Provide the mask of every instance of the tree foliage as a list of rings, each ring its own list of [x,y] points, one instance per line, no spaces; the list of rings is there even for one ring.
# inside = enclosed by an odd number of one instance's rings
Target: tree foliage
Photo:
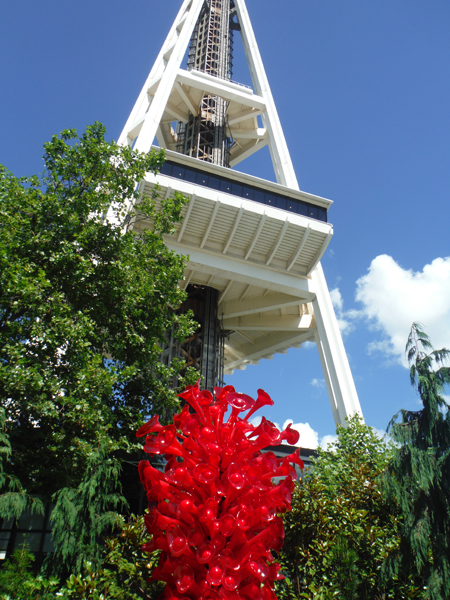
[[[418,392],[423,408],[417,411],[401,410],[390,423],[389,434],[397,445],[385,476],[386,493],[387,499],[395,499],[399,504],[405,517],[400,547],[392,555],[385,570],[387,574],[407,572],[414,568],[423,580],[424,598],[443,600],[450,596],[450,417],[449,406],[443,396],[444,386],[450,383],[450,368],[444,364],[450,357],[450,349],[434,350],[420,323],[414,323],[407,341],[406,351],[410,367],[411,382]]]
[[[77,575],[72,574],[60,590],[60,594],[65,598],[73,600],[104,600],[108,599],[125,600],[153,600],[159,596],[163,588],[163,584],[154,582],[149,583],[147,579],[157,564],[160,552],[156,551],[152,554],[142,552],[141,547],[149,538],[144,526],[144,516],[136,517],[132,515],[128,520],[122,520],[120,534],[108,537],[102,550],[102,560],[100,568],[96,568],[90,563],[85,563],[83,570]]]
[[[74,130],[65,130],[45,145],[45,172],[39,177],[16,178],[0,165],[0,393],[3,409],[0,450],[3,465],[0,498],[1,518],[22,510],[31,495],[47,502],[58,491],[57,512],[65,499],[73,504],[81,486],[86,486],[77,503],[90,486],[98,487],[99,481],[88,482],[94,458],[100,452],[109,457],[136,449],[135,429],[153,413],[172,415],[178,401],[169,384],[180,365],[164,366],[157,360],[167,331],[173,331],[180,341],[193,331],[189,318],[172,311],[185,297],[177,285],[183,274],[183,258],[168,249],[163,238],[180,219],[185,197],[161,198],[159,210],[154,198],[143,195],[140,185],[147,171],[156,172],[164,161],[164,151],[142,154],[105,140],[103,125],[95,123],[79,138]],[[138,234],[129,225],[139,218],[150,219],[153,227]]]
[[[54,600],[56,592],[59,588],[59,581],[56,577],[45,578],[40,575],[36,576],[33,572],[32,567],[34,556],[30,551],[27,545],[25,544],[15,550],[10,559],[6,560],[0,571],[0,600]]]
[[[387,554],[398,546],[400,521],[399,512],[394,505],[383,500],[380,479],[389,459],[390,449],[356,415],[348,421],[348,427],[337,426],[338,439],[331,451],[318,450],[318,455],[302,481],[298,485],[293,498],[293,510],[285,516],[286,539],[282,551],[282,558],[287,579],[280,588],[279,595],[285,600],[296,598],[307,598],[313,600],[344,599],[415,598],[418,591],[408,577],[402,579],[395,577],[382,584],[380,577],[382,565]]]
[[[141,546],[150,539],[144,528],[144,517],[131,516],[126,520],[120,517],[120,532],[105,539],[104,544],[100,549],[100,562],[95,565],[89,561],[85,562],[79,570],[74,570],[66,582],[54,577],[46,578],[33,572],[32,565],[34,558],[26,545],[16,550],[10,560],[7,560],[0,570],[0,600],[52,600],[56,597],[69,600],[153,600],[159,596],[163,588],[161,583],[149,583],[147,579],[156,565],[159,557],[159,550],[152,554],[141,552]]]
[[[52,514],[52,534],[57,541],[56,549],[52,562],[55,570],[61,572],[80,573],[87,556],[94,569],[100,565],[101,548],[98,542],[104,532],[116,529],[121,525],[121,519],[117,512],[127,503],[118,492],[120,488],[119,483],[120,465],[119,460],[110,454],[106,441],[102,440],[100,447],[94,451],[88,458],[84,477],[77,488],[64,488],[55,493],[56,506]]]
[[[10,459],[12,450],[9,439],[5,432],[6,422],[5,410],[0,407],[0,489],[2,492],[0,495],[0,514],[1,518],[12,519],[18,519],[23,512],[27,509],[31,512],[38,512],[43,514],[44,508],[41,500],[33,497],[26,493],[17,477],[12,474],[5,473],[5,467]]]

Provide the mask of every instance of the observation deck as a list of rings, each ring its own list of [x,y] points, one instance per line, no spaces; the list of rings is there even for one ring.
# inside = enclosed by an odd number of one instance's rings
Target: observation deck
[[[316,324],[311,304],[314,294],[310,291],[309,278],[327,248],[333,233],[333,226],[327,222],[327,213],[332,201],[226,168],[166,150],[166,162],[159,174],[148,174],[141,186],[141,192],[150,195],[157,184],[160,188],[160,196],[168,198],[179,192],[189,197],[191,202],[183,208],[181,221],[173,234],[165,236],[165,241],[170,248],[180,253],[189,255],[182,287],[192,284],[213,287],[219,291],[219,317],[228,336],[225,346],[225,374],[230,374],[235,369],[243,369],[248,364],[257,364],[261,358],[271,358],[275,352],[286,352],[289,347],[299,347],[305,341],[315,341]],[[151,223],[137,218],[134,231],[151,227]]]

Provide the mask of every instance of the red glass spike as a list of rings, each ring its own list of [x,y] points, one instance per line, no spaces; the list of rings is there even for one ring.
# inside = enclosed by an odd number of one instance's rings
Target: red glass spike
[[[253,414],[263,406],[270,405],[268,406],[273,406],[274,402],[266,392],[261,389],[257,389],[258,395],[256,402],[250,410],[245,417],[247,421]]]
[[[195,582],[194,572],[191,567],[185,564],[181,564],[174,570],[173,576],[178,592],[181,594],[185,593]]]
[[[292,423],[289,423],[287,428],[283,431],[281,433],[281,439],[286,441],[288,445],[296,445],[299,440],[300,435],[298,431],[291,429],[291,427]]]
[[[225,561],[224,556],[218,555],[211,561],[210,566],[209,573],[208,571],[207,579],[212,586],[218,586],[222,584],[222,578],[225,572]]]
[[[187,540],[185,535],[182,531],[178,526],[174,524],[170,524],[167,528],[167,540],[171,554],[174,556],[181,556],[185,551],[187,547]]]
[[[154,415],[150,420],[139,428],[136,433],[136,437],[143,437],[143,436],[153,432],[157,432],[161,430],[163,426],[159,422],[159,415]]]

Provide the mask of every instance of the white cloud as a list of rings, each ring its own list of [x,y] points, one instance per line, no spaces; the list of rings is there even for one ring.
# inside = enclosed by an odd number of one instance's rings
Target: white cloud
[[[326,435],[321,438],[320,443],[320,447],[325,450],[332,451],[333,451],[335,445],[338,439],[337,435]]]
[[[325,386],[325,381],[326,380],[322,379],[313,378],[311,381],[311,385],[319,389],[323,389]]]
[[[354,318],[353,311],[345,312],[343,304],[343,299],[341,294],[339,288],[335,288],[330,291],[330,295],[333,306],[335,310],[339,328],[342,334],[344,335],[350,332],[353,327],[351,322],[349,318]]]
[[[356,299],[363,304],[362,315],[368,318],[375,329],[382,332],[384,339],[370,343],[368,352],[380,351],[397,359],[405,365],[404,351],[406,342],[413,321],[422,323],[435,348],[450,347],[450,257],[434,259],[431,264],[426,264],[421,272],[404,269],[389,255],[380,255],[373,260],[367,273],[357,281]]]
[[[333,306],[336,310],[342,310],[343,306],[343,300],[339,288],[335,288],[330,291],[330,295]]]

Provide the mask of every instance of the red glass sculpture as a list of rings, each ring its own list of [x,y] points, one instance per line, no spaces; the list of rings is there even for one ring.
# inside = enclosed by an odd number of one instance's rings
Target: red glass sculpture
[[[279,444],[284,439],[290,444],[298,443],[299,433],[289,427],[281,432],[265,417],[256,428],[247,420],[257,409],[274,403],[266,392],[259,390],[257,400],[235,391],[232,386],[214,388],[214,395],[206,390],[200,390],[198,384],[189,387],[180,395],[187,403],[179,414],[175,414],[172,425],[162,426],[156,416],[138,430],[137,437],[146,436],[144,450],[151,455],[163,455],[167,462],[164,473],[152,467],[148,461],[140,461],[139,472],[150,505],[144,523],[153,540],[142,547],[144,551],[162,550],[160,560],[150,579],[166,582],[163,600],[276,600],[273,582],[283,578],[271,552],[280,550],[284,537],[283,523],[278,514],[290,510],[291,494],[296,473],[292,463],[304,468],[298,450],[283,459],[271,452],[261,453],[262,448]],[[247,410],[245,417],[239,415]],[[230,408],[228,419],[224,420]]]

